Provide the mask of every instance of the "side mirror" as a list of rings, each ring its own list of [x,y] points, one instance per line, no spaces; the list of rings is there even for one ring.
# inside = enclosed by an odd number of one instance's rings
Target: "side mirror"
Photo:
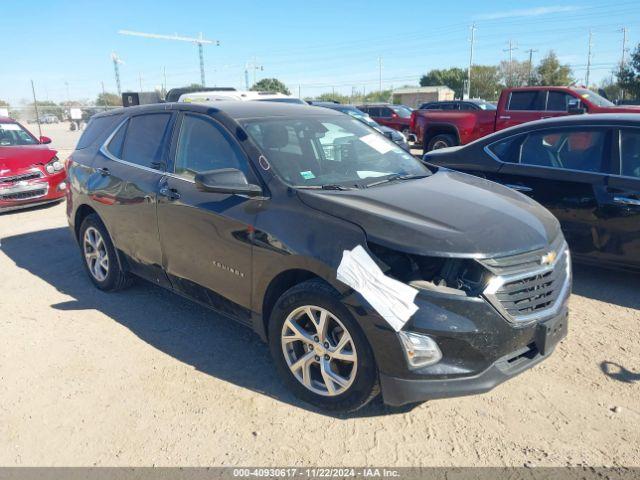
[[[40,144],[48,144],[52,143],[52,139],[46,136],[40,136],[39,140]]]
[[[583,114],[587,111],[586,110],[580,101],[576,99],[577,100],[571,100],[568,102],[567,109],[567,113],[570,115],[578,115]]]
[[[198,190],[205,192],[245,195],[251,197],[259,196],[263,193],[260,186],[248,183],[247,179],[243,172],[237,169],[231,168],[212,170],[199,173],[195,176],[195,183]]]

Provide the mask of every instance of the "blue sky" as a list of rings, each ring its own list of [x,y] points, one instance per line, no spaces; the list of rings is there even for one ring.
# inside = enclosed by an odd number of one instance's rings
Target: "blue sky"
[[[244,87],[244,66],[254,58],[265,68],[256,77],[280,77],[296,95],[299,87],[303,97],[330,91],[349,93],[352,88],[374,90],[378,87],[378,57],[382,57],[382,83],[385,88],[417,83],[420,75],[430,69],[467,65],[469,53],[469,25],[477,23],[475,63],[495,64],[508,57],[507,42],[511,39],[518,48],[513,57],[524,61],[528,49],[536,49],[534,60],[553,48],[564,62],[572,64],[576,78],[585,78],[589,27],[593,30],[592,80],[598,81],[607,76],[621,56],[623,26],[628,28],[628,47],[635,47],[640,40],[640,1],[555,3],[549,0],[531,1],[452,2],[404,1],[311,1],[273,0],[269,2],[173,1],[154,0],[119,1],[2,0],[3,41],[0,47],[0,98],[16,103],[31,96],[30,79],[34,80],[39,98],[60,101],[70,98],[95,98],[103,81],[107,91],[116,91],[111,54],[114,50],[125,62],[120,66],[123,90],[139,90],[141,76],[145,91],[162,84],[164,67],[169,88],[200,81],[197,49],[193,44],[118,35],[119,29],[194,36],[201,32],[207,38],[221,41],[219,46],[204,46],[207,85]]]

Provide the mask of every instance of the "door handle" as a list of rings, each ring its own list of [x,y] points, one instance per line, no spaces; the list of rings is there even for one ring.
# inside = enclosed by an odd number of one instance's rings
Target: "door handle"
[[[505,186],[514,190],[525,193],[534,191],[533,190],[533,189],[529,187],[523,185],[509,184],[502,184]]]
[[[110,171],[108,168],[104,167],[96,169],[101,176],[108,176],[110,175]]]
[[[626,205],[631,206],[640,206],[640,199],[636,199],[628,197],[622,196],[614,196],[614,202],[618,204]]]
[[[506,116],[503,115],[499,116],[499,119],[502,120],[507,120],[511,119],[511,116]]]
[[[160,188],[159,193],[160,195],[165,197],[169,199],[170,200],[176,200],[180,198],[180,193],[174,188],[170,188],[166,186]]]

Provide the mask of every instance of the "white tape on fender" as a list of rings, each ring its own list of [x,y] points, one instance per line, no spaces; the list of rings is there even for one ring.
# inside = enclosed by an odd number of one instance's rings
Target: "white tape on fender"
[[[399,281],[386,276],[362,246],[358,245],[351,251],[345,250],[340,264],[337,270],[337,279],[354,289],[364,297],[370,304],[392,327],[395,331],[399,331],[419,308],[412,302],[419,291]]]

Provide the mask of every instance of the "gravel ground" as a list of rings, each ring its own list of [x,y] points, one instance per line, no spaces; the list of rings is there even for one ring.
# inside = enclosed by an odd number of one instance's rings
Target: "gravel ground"
[[[552,466],[577,465],[640,466],[640,301],[638,276],[576,266],[569,335],[549,360],[485,395],[428,402],[410,409],[389,409],[377,402],[354,415],[333,417],[314,411],[292,397],[277,379],[266,346],[251,332],[177,296],[142,281],[122,293],[106,294],[94,289],[82,270],[79,254],[66,226],[64,204],[0,215],[0,329],[0,465],[113,466],[164,465],[245,465],[518,466],[527,465]],[[58,128],[50,133],[63,158],[78,134]]]

